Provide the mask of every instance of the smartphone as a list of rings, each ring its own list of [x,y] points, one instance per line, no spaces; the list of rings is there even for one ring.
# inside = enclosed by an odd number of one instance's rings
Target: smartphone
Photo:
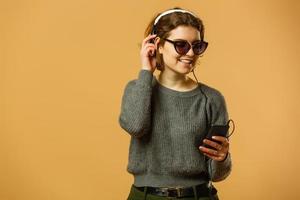
[[[206,137],[206,139],[207,139],[211,140],[220,144],[223,144],[220,142],[212,139],[212,136],[221,136],[226,137],[229,129],[229,125],[228,124],[226,125],[214,125],[210,127],[212,128],[210,128]],[[209,148],[214,148],[210,146],[204,143],[203,142],[203,146]]]

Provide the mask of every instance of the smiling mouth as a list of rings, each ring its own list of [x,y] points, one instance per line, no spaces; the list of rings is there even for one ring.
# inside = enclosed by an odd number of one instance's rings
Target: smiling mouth
[[[186,64],[192,64],[193,61],[191,60],[179,60],[179,62]]]

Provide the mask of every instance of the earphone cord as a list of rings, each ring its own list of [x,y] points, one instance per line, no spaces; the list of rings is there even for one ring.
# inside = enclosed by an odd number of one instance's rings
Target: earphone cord
[[[194,69],[192,69],[193,74],[197,82],[198,83],[199,83],[197,78],[196,77],[195,72],[194,74]]]
[[[227,136],[225,137],[228,138],[233,134],[233,133],[235,129],[235,125],[233,120],[231,118],[227,123],[228,126],[231,121],[233,125],[233,129],[231,133]],[[199,82],[194,72],[194,69],[192,69],[193,75],[195,78],[197,82],[198,84]],[[201,88],[200,89],[202,93],[202,95],[203,93],[206,98],[207,98],[205,94],[204,93]],[[206,102],[205,105],[206,107]]]
[[[212,194],[212,182],[211,173],[212,175],[211,169],[212,171],[211,166],[211,159],[210,159],[206,157],[205,159],[207,163],[208,161],[207,167],[208,165],[208,175],[209,183],[208,181],[209,197],[212,200],[214,200],[215,199],[213,195]],[[208,99],[205,93],[203,92],[201,87],[200,86],[200,90],[203,95],[205,98],[205,111],[206,109],[205,115],[206,113],[207,128],[209,127],[208,118],[206,107],[207,103],[207,99]],[[198,79],[197,79],[193,69],[192,71],[195,78],[198,84],[199,84],[199,83]]]
[[[212,188],[213,190],[212,179],[211,175],[212,173],[212,169],[211,165],[212,159],[206,158],[208,163],[208,172],[209,176],[208,174],[209,180],[208,184],[209,192],[209,198],[213,200],[217,199],[216,198],[216,197],[212,195]],[[225,137],[228,138],[233,134],[233,133],[235,129],[235,125],[233,120],[231,118],[227,123],[228,126],[231,121],[233,124],[233,129],[231,133],[227,136]],[[207,98],[207,97],[200,87],[201,94],[202,93],[205,97],[205,108],[206,110]],[[194,68],[192,71],[195,78],[198,84],[199,84],[199,82],[194,72]],[[206,119],[208,122],[208,116],[206,111]],[[207,122],[207,126],[209,127],[209,125]]]

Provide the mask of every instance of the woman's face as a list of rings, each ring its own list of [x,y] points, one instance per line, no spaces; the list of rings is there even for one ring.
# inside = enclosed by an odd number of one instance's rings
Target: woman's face
[[[168,70],[168,69],[180,74],[186,74],[190,72],[195,64],[195,63],[199,57],[199,55],[194,54],[192,48],[184,55],[179,55],[176,51],[173,44],[167,41],[165,41],[164,46],[160,46],[159,49],[159,53],[163,54],[163,60],[165,69],[163,70]],[[173,40],[185,40],[189,42],[191,44],[195,41],[200,39],[200,33],[196,28],[189,26],[178,26],[170,32],[170,36],[166,39]],[[185,63],[189,60],[193,61],[190,63]]]

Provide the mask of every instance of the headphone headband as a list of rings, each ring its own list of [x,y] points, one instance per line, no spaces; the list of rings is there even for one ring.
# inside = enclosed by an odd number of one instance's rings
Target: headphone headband
[[[168,10],[162,13],[155,19],[154,24],[155,26],[156,24],[162,16],[175,12],[189,13],[190,14],[196,17],[197,17],[196,15],[189,11],[181,9],[170,9],[172,10]]]

